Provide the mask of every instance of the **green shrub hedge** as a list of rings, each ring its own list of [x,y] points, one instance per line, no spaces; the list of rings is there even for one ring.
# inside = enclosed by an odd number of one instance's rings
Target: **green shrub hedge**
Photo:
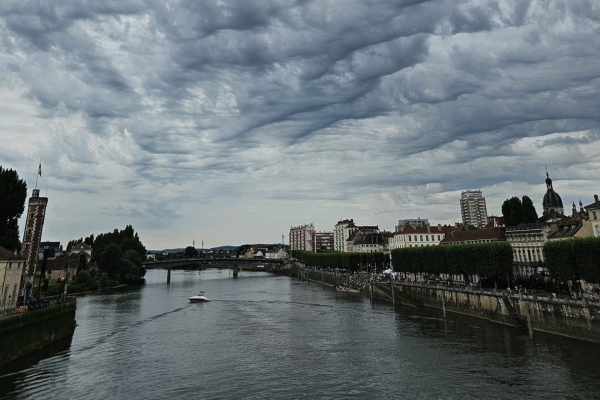
[[[600,283],[600,238],[577,238],[570,240],[565,240],[551,241],[546,243],[543,250],[546,264],[551,276],[561,281],[584,279],[586,281],[592,283]]]
[[[392,264],[394,271],[401,272],[436,274],[471,275],[477,275],[481,277],[500,277],[505,278],[512,275],[512,250],[508,242],[490,242],[490,243],[456,245],[445,245],[396,249],[392,250]]]

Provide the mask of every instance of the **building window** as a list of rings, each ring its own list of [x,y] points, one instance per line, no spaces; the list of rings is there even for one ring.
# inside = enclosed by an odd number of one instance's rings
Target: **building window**
[[[30,247],[30,244],[28,243],[26,244],[25,245],[25,249],[27,249],[27,251]]]
[[[441,236],[439,235],[437,235],[437,240],[440,241],[441,241]]]
[[[597,216],[596,211],[592,211],[592,217],[595,221],[597,218]]]
[[[423,241],[423,235],[420,235],[420,241]]]
[[[429,241],[428,235],[425,236],[426,239],[424,240]]]
[[[32,220],[34,217],[34,213],[30,213],[29,215]]]

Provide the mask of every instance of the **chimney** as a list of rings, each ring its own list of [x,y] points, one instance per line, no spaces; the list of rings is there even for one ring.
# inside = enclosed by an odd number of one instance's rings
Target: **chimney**
[[[438,231],[441,231],[442,230],[441,225],[442,224],[438,224]]]

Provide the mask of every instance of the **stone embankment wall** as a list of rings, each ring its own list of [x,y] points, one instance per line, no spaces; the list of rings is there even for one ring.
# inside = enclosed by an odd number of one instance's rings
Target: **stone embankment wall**
[[[55,304],[43,309],[27,312],[0,320],[0,366],[18,358],[40,349],[48,345],[73,334],[76,324],[75,318],[76,306],[75,298],[68,302]]]
[[[425,306],[485,319],[498,323],[554,334],[600,343],[600,304],[590,303],[587,299],[579,300],[569,300],[554,298],[547,296],[542,297],[513,292],[484,290],[462,286],[450,286],[415,283],[394,283],[394,298],[389,283],[379,283],[373,285],[373,298],[413,307]],[[336,286],[338,277],[334,274],[304,269],[299,264],[290,265],[290,276],[329,286]]]
[[[442,309],[444,306],[447,311],[465,314],[509,325],[516,326],[528,327],[528,319],[533,330],[566,336],[589,341],[600,343],[600,306],[596,304],[591,304],[586,300],[567,300],[533,296],[520,293],[508,293],[504,291],[480,291],[476,289],[461,287],[414,284],[397,284],[398,288],[420,301],[426,306]]]

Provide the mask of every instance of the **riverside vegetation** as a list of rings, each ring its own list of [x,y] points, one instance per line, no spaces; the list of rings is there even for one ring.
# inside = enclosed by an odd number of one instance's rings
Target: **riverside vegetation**
[[[537,278],[517,280],[513,277],[513,252],[508,242],[493,242],[477,244],[445,245],[396,249],[392,250],[392,267],[395,272],[419,274],[434,276],[442,275],[477,276],[488,285],[506,284],[509,279],[528,287],[537,286]],[[546,291],[566,281],[584,280],[589,283],[600,284],[600,238],[576,238],[571,240],[554,241],[546,243],[543,250],[545,258],[544,266],[548,269],[550,276],[545,278],[549,281],[545,286]],[[366,266],[383,266],[387,257],[382,253],[342,253],[338,252],[316,253],[294,250],[292,256],[308,265],[355,270],[359,270]]]
[[[91,243],[92,249],[92,255],[90,265],[87,264],[85,255],[77,255],[79,262],[76,274],[72,282],[68,283],[68,293],[77,293],[97,290],[116,286],[120,284],[141,284],[146,271],[142,266],[142,262],[146,259],[146,249],[131,225],[127,225],[123,230],[116,229],[112,232],[99,234],[95,237],[91,235],[84,239],[70,241],[68,247],[69,248],[82,242]],[[60,294],[64,289],[64,284],[49,285],[45,295],[50,296]]]

